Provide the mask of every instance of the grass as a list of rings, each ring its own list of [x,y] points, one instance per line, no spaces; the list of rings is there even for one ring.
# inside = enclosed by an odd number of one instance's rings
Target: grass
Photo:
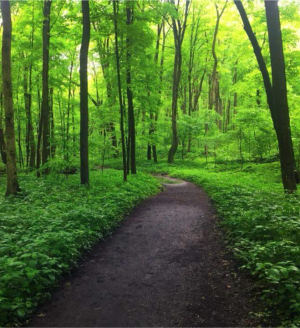
[[[91,172],[91,187],[81,186],[77,175],[66,178],[62,175],[51,176],[38,180],[30,175],[19,177],[24,194],[17,198],[10,198],[0,197],[0,302],[0,326],[9,326],[18,325],[24,321],[37,305],[48,297],[51,290],[58,282],[62,274],[68,273],[85,251],[91,248],[96,242],[109,234],[135,205],[144,199],[158,192],[159,185],[158,181],[149,175],[141,174],[137,176],[130,176],[128,183],[123,183],[121,172],[114,170],[106,170],[102,172]],[[0,195],[4,195],[4,183],[0,188]]]

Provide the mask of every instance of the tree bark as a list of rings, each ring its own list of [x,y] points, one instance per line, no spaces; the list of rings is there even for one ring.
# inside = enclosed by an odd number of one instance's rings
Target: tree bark
[[[131,81],[131,44],[130,29],[127,29],[126,46],[126,51],[127,67],[126,72],[127,92],[128,114],[128,133],[129,135],[128,140],[130,141],[129,145],[130,153],[130,168],[132,174],[136,174],[136,170],[135,147],[136,149],[135,140],[135,121],[134,112],[133,95]],[[132,5],[128,0],[126,3],[126,12],[127,18],[126,22],[128,28],[132,23]],[[129,159],[129,152],[128,157]]]
[[[118,35],[117,14],[117,9],[116,2],[118,1],[113,1],[114,22],[115,42],[115,47],[116,63],[117,69],[118,91],[119,100],[120,112],[120,122],[121,140],[122,146],[123,168],[123,179],[126,183],[127,179],[126,156],[125,136],[124,129],[124,111],[122,97],[122,88],[121,84],[120,67],[120,60],[118,44]]]
[[[182,54],[182,45],[186,28],[188,12],[189,10],[190,1],[186,0],[185,12],[183,21],[177,18],[172,18],[172,26],[174,38],[175,50],[174,62],[173,73],[172,100],[172,143],[168,155],[168,163],[173,163],[174,159],[178,146],[179,142],[178,138],[177,121],[177,108],[178,104],[179,88],[181,76]],[[175,6],[174,0],[171,0],[171,2],[174,6],[176,11],[179,9]]]
[[[220,13],[217,3],[215,5],[217,16],[217,18],[214,33],[212,47],[212,53],[214,61],[214,63],[211,80],[212,82],[210,97],[209,102],[209,109],[213,109],[214,101],[216,96],[217,78],[217,74],[218,58],[216,52],[216,45],[217,37],[219,29],[220,21],[228,2],[228,0],[227,0],[224,5]]]
[[[88,64],[88,53],[90,37],[90,22],[89,1],[82,0],[82,13],[83,17],[82,22],[83,27],[82,38],[82,42],[80,52],[80,164],[80,168],[81,184],[89,185],[89,169],[88,146],[88,70],[87,72]]]
[[[34,168],[35,166],[35,146],[34,133],[32,124],[31,111],[31,80],[30,82],[30,86],[28,90],[28,69],[27,65],[24,69],[24,98],[25,108],[27,123],[26,147],[27,156],[26,161],[27,166]],[[29,79],[30,81],[30,76]]]
[[[269,39],[269,43],[272,71],[273,92],[274,106],[274,116],[276,117],[277,125],[277,129],[276,129],[279,148],[281,167],[283,184],[285,190],[292,192],[297,190],[295,172],[296,173],[293,147],[291,135],[289,112],[287,93],[284,55],[283,50],[280,20],[278,4],[278,0],[271,1],[265,1],[265,5]]]
[[[16,160],[16,148],[15,139],[14,118],[13,101],[11,71],[11,44],[12,28],[10,6],[10,2],[6,0],[1,0],[1,8],[3,23],[2,50],[2,68],[3,90],[4,101],[5,121],[6,154],[7,162],[6,166],[7,172],[7,183],[6,196],[12,195],[16,195],[19,190],[20,190],[18,182]]]
[[[67,120],[66,137],[66,150],[65,159],[68,163],[69,157],[69,148],[70,150],[69,143],[69,139],[70,121],[71,103],[72,88],[71,90],[72,83],[73,65],[73,60],[71,60],[70,71],[69,79],[68,96],[67,116]]]
[[[7,164],[6,153],[5,138],[4,134],[4,130],[3,121],[4,121],[3,116],[3,93],[1,90],[0,99],[0,148],[1,156],[2,160],[5,165]]]
[[[219,101],[216,88],[217,88],[217,74],[218,58],[216,52],[216,45],[217,37],[219,29],[220,21],[228,2],[228,0],[226,0],[226,1],[220,13],[217,3],[215,3],[215,6],[217,17],[214,33],[212,45],[212,53],[214,61],[213,70],[210,78],[209,99],[209,109],[212,110],[215,104],[215,110],[218,111],[218,109],[215,103],[216,101],[218,102]],[[208,146],[206,142],[204,151],[206,156],[208,153]],[[209,129],[209,127],[207,123],[205,125],[205,134],[207,134]],[[218,126],[218,121],[217,124]]]
[[[42,111],[41,115],[42,121],[42,165],[46,164],[49,158],[50,152],[49,129],[49,118],[50,114],[49,109],[49,57],[50,35],[50,13],[52,1],[50,0],[44,0],[44,10],[43,33],[43,61],[42,84]],[[50,170],[44,170],[44,173],[48,173]]]
[[[297,189],[296,184],[298,177],[298,173],[296,169],[291,136],[287,98],[284,60],[282,42],[278,4],[278,0],[272,1],[265,1],[266,12],[269,38],[270,53],[272,70],[273,86],[272,86],[269,74],[257,40],[249,21],[243,5],[240,0],[234,0],[236,6],[239,12],[243,22],[245,30],[252,45],[263,79],[268,103],[277,137],[279,150],[283,185],[284,189],[289,192],[293,192]]]
[[[53,87],[51,87],[50,90],[50,104],[49,108],[50,114],[50,137],[51,135],[50,152],[51,158],[53,158],[55,157],[56,149],[55,141],[54,120],[54,112],[53,108],[54,104],[53,97]]]
[[[157,121],[158,115],[158,108],[156,108],[155,112],[155,116],[152,111],[150,114],[150,125],[149,132],[150,142],[148,142],[147,151],[147,160],[151,160],[152,158],[152,151],[153,153],[153,157],[154,161],[157,160],[156,150],[156,146],[153,143],[152,137],[155,132],[155,121]],[[163,30],[164,26],[164,21],[163,19],[162,23],[157,25],[157,34],[155,51],[154,62],[155,66],[157,67],[158,63],[160,40],[161,31]]]

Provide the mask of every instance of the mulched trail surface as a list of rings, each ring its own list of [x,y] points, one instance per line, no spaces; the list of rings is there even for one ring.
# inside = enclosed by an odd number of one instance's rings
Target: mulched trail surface
[[[220,230],[216,227],[217,219],[215,211],[208,197],[203,190],[188,182],[176,184],[167,184],[163,192],[145,201],[137,207],[106,242],[100,242],[65,282],[55,291],[50,302],[40,308],[28,326],[37,327],[192,327],[223,327],[254,326],[258,324],[250,313],[253,309],[253,289],[251,281],[239,272],[234,262],[226,251]]]

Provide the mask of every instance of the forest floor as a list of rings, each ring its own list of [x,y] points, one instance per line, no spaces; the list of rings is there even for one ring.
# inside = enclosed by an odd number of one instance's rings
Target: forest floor
[[[41,306],[29,325],[38,327],[63,326],[75,327],[90,326],[192,326],[215,327],[258,326],[257,318],[253,314],[254,310],[253,297],[253,284],[249,279],[239,272],[235,263],[227,252],[223,238],[217,225],[217,216],[206,193],[200,188],[189,182],[173,183],[167,180],[164,192],[148,199],[137,206],[111,237],[95,246],[87,258],[80,263],[78,269],[56,289],[51,300],[48,304]]]

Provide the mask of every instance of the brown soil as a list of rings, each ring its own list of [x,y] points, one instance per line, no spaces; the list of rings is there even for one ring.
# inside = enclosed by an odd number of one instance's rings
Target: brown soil
[[[253,309],[251,281],[238,272],[236,265],[225,252],[225,246],[216,224],[216,214],[207,196],[203,190],[188,182],[166,185],[165,191],[145,201],[136,208],[108,240],[99,243],[82,263],[69,280],[64,282],[54,293],[51,301],[40,309],[28,325],[38,327],[159,327],[163,326],[200,327],[221,327],[256,326],[257,323],[250,314]]]

